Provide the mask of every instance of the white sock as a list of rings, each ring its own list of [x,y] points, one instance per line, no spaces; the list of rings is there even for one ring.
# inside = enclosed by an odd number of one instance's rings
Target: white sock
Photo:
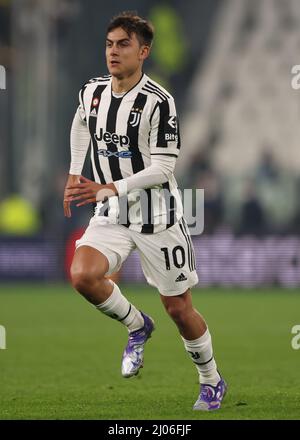
[[[110,280],[110,282],[114,284],[114,287],[112,292],[108,299],[104,302],[96,306],[96,308],[106,315],[110,317],[119,321],[127,327],[129,332],[137,330],[144,326],[144,320],[142,315],[140,311],[136,309],[134,305],[130,304],[128,300],[123,296],[118,286]]]
[[[217,366],[213,356],[212,344],[210,332],[209,332],[208,327],[206,331],[200,338],[193,340],[187,340],[182,337],[185,347],[196,367],[199,373],[199,379],[200,383],[205,384],[209,384],[213,386],[217,385],[221,378],[217,370]]]

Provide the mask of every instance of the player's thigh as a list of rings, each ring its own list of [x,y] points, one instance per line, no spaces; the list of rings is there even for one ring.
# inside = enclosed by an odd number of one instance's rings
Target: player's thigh
[[[76,241],[76,253],[82,248],[91,247],[101,255],[96,259],[102,266],[105,265],[105,275],[109,275],[120,270],[123,263],[135,247],[135,245],[129,233],[128,229],[124,226],[116,224],[107,224],[105,225],[101,224],[93,217],[91,220],[89,225],[82,237]],[[102,258],[103,255],[105,259]]]
[[[147,281],[151,285],[157,288],[162,296],[171,296],[180,295],[199,282],[196,270],[194,250],[190,235],[185,220],[182,219],[167,230],[154,234],[148,234],[134,233],[133,237],[140,255],[142,268]]]

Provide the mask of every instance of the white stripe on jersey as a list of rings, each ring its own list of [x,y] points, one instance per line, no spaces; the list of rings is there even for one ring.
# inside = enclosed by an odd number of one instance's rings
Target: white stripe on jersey
[[[177,114],[173,97],[164,89],[144,74],[138,84],[120,98],[113,97],[111,87],[111,76],[95,78],[84,85],[79,94],[79,109],[82,119],[86,121],[91,137],[91,160],[95,182],[108,183],[122,179],[134,174],[151,165],[151,154],[164,154],[178,156],[180,147],[180,140]],[[145,205],[149,208],[148,213],[141,209],[143,205],[140,200],[142,190],[134,190],[129,193],[126,200],[121,200],[117,197],[112,197],[105,203],[98,202],[95,213],[101,223],[118,223],[125,219],[126,226],[135,231],[145,233],[157,233],[171,226],[181,218],[183,214],[182,204],[174,174],[167,183],[142,191],[149,196]],[[129,209],[129,219],[121,209],[128,205]],[[170,191],[170,200],[168,204],[165,195],[165,191]]]

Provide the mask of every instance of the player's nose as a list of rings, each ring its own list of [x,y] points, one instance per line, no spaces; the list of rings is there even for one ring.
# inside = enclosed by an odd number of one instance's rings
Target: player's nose
[[[119,55],[117,54],[119,53],[117,44],[113,44],[110,48],[110,54],[111,56],[115,55]]]

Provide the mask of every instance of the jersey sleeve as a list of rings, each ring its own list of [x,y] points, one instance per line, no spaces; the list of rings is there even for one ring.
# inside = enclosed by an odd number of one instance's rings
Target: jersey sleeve
[[[170,97],[170,99],[159,102],[155,105],[150,123],[151,124],[150,133],[150,151],[151,155],[159,154],[162,155],[170,155],[178,157],[180,147],[180,143],[179,120],[176,111],[174,99]]]
[[[85,122],[87,121],[85,109],[84,102],[84,93],[86,86],[84,85],[79,92],[79,105],[77,111],[78,114],[81,120],[81,121]]]

